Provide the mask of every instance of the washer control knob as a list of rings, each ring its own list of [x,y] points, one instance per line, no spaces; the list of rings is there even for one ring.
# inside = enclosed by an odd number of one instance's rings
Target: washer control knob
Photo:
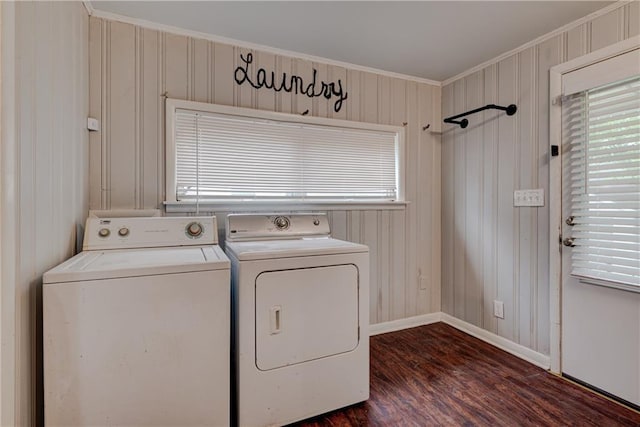
[[[119,236],[124,237],[128,236],[130,232],[130,231],[127,227],[123,227],[118,230],[118,232]]]
[[[201,236],[203,232],[203,228],[201,224],[197,222],[193,222],[189,224],[188,223],[186,230],[188,236],[196,238]]]
[[[274,223],[277,229],[281,230],[285,230],[289,228],[290,224],[290,222],[288,218],[283,216],[279,216],[274,219]]]
[[[105,238],[109,236],[110,234],[110,230],[107,228],[102,228],[98,231],[98,235],[101,237]]]

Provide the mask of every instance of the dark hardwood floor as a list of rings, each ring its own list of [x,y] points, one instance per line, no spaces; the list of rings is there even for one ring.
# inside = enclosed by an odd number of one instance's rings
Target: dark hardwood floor
[[[547,426],[640,426],[640,414],[619,405],[545,371],[445,324],[439,323],[371,337],[371,396],[369,401],[298,423],[298,426]]]

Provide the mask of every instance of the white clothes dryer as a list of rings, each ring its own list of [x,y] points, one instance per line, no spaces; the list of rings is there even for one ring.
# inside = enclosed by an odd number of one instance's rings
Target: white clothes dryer
[[[44,274],[43,282],[43,326],[45,426],[149,425],[182,426],[222,426],[230,423],[230,265],[227,257],[217,244],[217,229],[215,217],[91,218],[87,220],[83,252]]]
[[[283,425],[366,400],[369,396],[369,252],[367,246],[331,238],[327,216],[322,214],[268,215],[231,214],[227,218],[225,249],[232,264],[232,319],[235,355],[234,362],[237,420],[239,426]]]

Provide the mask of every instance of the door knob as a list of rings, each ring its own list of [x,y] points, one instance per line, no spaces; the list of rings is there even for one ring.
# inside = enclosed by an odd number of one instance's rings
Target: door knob
[[[574,219],[576,218],[573,215],[566,218],[565,223],[570,226],[574,226],[575,224]]]
[[[564,246],[572,247],[576,246],[574,243],[574,239],[570,237],[566,237],[568,238],[564,238],[562,242]]]

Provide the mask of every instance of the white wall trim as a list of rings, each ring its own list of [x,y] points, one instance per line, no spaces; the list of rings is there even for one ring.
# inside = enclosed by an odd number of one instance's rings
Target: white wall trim
[[[501,54],[491,59],[481,63],[471,68],[441,82],[442,87],[448,85],[459,79],[463,78],[511,56],[543,42],[576,27],[619,8],[623,7],[634,0],[620,0],[592,13],[567,24],[528,42],[507,52]]]
[[[445,313],[441,313],[442,322],[443,322],[457,329],[484,341],[513,355],[544,369],[549,369],[550,365],[550,360],[549,356],[543,354],[521,345],[481,328],[459,319]]]
[[[435,312],[437,313],[432,313],[421,315],[385,322],[370,325],[369,329],[370,333],[370,336],[392,332],[415,327],[436,323],[441,321],[442,312]]]
[[[561,374],[561,290],[560,283],[561,277],[562,247],[559,241],[562,232],[561,213],[562,181],[561,172],[562,156],[562,148],[561,105],[558,99],[561,93],[561,74],[555,71],[553,67],[550,72],[549,139],[550,146],[558,145],[558,156],[550,157],[549,164],[550,179],[549,184],[549,268],[550,322],[550,370],[557,374]]]
[[[15,2],[0,2],[1,35],[0,40],[0,115],[0,237],[0,386],[0,426],[16,425],[16,328],[16,286],[17,264],[16,258],[18,219],[17,199],[18,193],[18,145],[16,140],[15,117]]]
[[[557,253],[560,244],[558,238],[562,231],[562,122],[561,118],[562,110],[559,100],[562,94],[562,75],[631,51],[640,47],[640,36],[636,36],[590,53],[557,65],[550,69],[550,105],[549,144],[559,146],[559,155],[550,159],[550,193],[549,197],[550,221],[550,248],[549,273],[550,295],[550,368],[553,373],[561,373],[561,346],[562,338],[561,334],[562,276],[562,267],[561,252]]]
[[[272,54],[300,59],[318,63],[341,67],[348,69],[376,74],[434,86],[441,86],[441,82],[434,80],[388,71],[331,59],[272,47],[206,33],[153,22],[141,19],[129,17],[96,9],[92,6],[90,1],[84,1],[85,5],[89,11],[90,15],[98,18],[125,23],[149,29],[190,37],[207,40],[212,42],[225,44]]]

